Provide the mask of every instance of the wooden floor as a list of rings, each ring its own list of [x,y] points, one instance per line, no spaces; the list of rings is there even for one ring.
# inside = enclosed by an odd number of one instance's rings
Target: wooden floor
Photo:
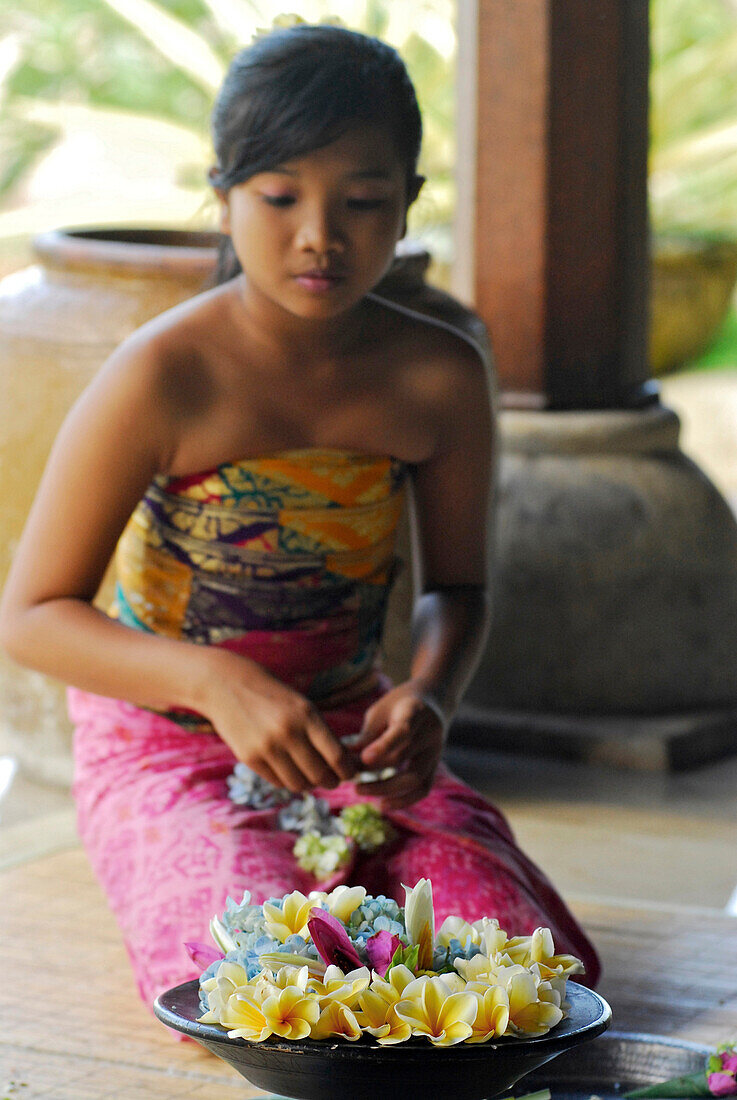
[[[196,1045],[178,1041],[140,1004],[118,933],[80,848],[72,848],[5,870],[0,876],[0,970],[4,992],[0,1002],[0,1097],[54,1100],[220,1100],[231,1095],[245,1098],[265,1095]],[[611,1002],[616,1030],[666,1035],[712,1046],[737,1032],[737,918],[685,908],[572,900],[572,906],[600,950],[605,968],[599,991]]]

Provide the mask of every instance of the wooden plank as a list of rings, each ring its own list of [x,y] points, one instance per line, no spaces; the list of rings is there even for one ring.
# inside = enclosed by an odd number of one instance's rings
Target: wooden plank
[[[80,849],[54,854],[0,874],[0,968],[8,994],[0,1003],[0,1096],[85,1100],[169,1100],[211,1100],[237,1093],[245,1099],[264,1095],[194,1043],[177,1042],[138,999],[118,931]],[[601,952],[605,969],[600,991],[613,1005],[614,1027],[675,1037],[713,1045],[737,1033],[737,919],[713,913],[579,901],[572,906]]]

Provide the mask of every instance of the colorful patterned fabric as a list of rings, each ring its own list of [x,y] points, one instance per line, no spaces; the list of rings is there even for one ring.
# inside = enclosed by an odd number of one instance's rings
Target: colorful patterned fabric
[[[320,884],[297,864],[292,854],[295,835],[279,830],[276,810],[252,810],[229,801],[226,781],[236,762],[230,749],[199,716],[178,712],[165,715],[72,689],[69,710],[75,725],[75,791],[80,835],[123,932],[142,996],[150,1003],[157,992],[197,975],[182,946],[186,941],[206,941],[210,916],[222,911],[228,894],[239,899],[246,888],[259,901],[297,889],[331,888],[339,882],[362,883],[371,893],[403,898],[402,885],[431,877],[439,920],[452,912],[469,919],[495,914],[506,928],[522,935],[547,924],[559,948],[583,958],[591,984],[599,973],[596,953],[549,882],[516,845],[502,814],[441,767],[429,797],[408,809],[388,815],[397,833],[393,842]],[[329,451],[296,451],[237,463],[184,479],[155,479],[121,537],[117,555],[119,581],[113,614],[131,627],[206,644],[231,646],[314,699],[335,736],[343,738],[361,730],[364,711],[389,686],[376,667],[387,594],[395,568],[394,536],[402,504],[405,469],[393,460]],[[336,809],[359,799],[353,784],[345,783],[334,791],[318,791]]]
[[[404,499],[405,467],[397,461],[331,450],[283,452],[267,458],[220,465],[217,469],[182,479],[157,477],[136,509],[120,541],[116,556],[118,583],[110,614],[132,627],[199,643],[220,645],[247,654],[315,702],[370,684],[378,652],[387,597],[396,568],[393,542]],[[181,712],[169,715],[192,728],[203,725],[197,717]]]

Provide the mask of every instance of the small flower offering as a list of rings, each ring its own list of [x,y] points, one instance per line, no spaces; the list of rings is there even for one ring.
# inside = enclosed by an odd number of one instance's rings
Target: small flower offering
[[[725,1043],[717,1048],[715,1053],[707,1057],[703,1069],[693,1074],[675,1077],[659,1083],[634,1090],[624,1094],[625,1100],[656,1100],[656,1098],[671,1098],[671,1100],[690,1100],[688,1098],[737,1096],[737,1045],[733,1043]]]
[[[239,905],[229,898],[223,918],[212,918],[211,931],[219,952],[200,944],[187,944],[192,959],[207,966],[200,979],[201,1022],[220,1025],[231,1036],[258,1043],[268,1038],[357,1041],[366,1034],[385,1046],[420,1037],[439,1047],[465,1042],[482,1043],[508,1036],[542,1036],[566,1016],[565,988],[568,976],[583,972],[581,961],[570,955],[557,955],[550,930],[540,927],[530,936],[508,936],[495,919],[484,917],[472,923],[450,915],[436,932],[430,880],[422,879],[413,887],[405,887],[405,906],[383,896],[371,897],[363,887],[338,886],[332,893],[314,892],[307,897],[298,891],[254,905],[247,891]]]

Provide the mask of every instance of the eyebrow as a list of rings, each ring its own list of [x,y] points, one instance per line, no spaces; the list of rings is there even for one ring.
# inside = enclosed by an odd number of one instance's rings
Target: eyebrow
[[[381,167],[373,167],[347,174],[345,178],[352,180],[369,180],[373,179],[382,180],[391,180],[391,171]],[[278,166],[265,170],[265,173],[284,175],[294,178],[300,176],[296,170],[289,169],[283,166]]]

